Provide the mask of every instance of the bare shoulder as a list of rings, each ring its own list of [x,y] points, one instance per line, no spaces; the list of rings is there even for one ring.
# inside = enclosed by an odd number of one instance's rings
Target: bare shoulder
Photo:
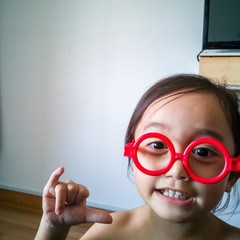
[[[230,225],[225,222],[224,223],[221,219],[221,223],[220,225],[222,232],[223,240],[239,240],[240,238],[240,229],[231,225]]]
[[[226,227],[226,238],[224,239],[229,240],[239,240],[240,238],[240,229],[236,227],[229,225]]]
[[[122,239],[122,240],[126,237],[123,236],[128,233],[132,227],[134,221],[133,218],[135,218],[136,208],[131,210],[116,212],[112,213],[113,222],[110,224],[105,224],[95,223],[86,233],[81,239],[82,240],[104,240],[108,240],[115,239],[113,240]]]

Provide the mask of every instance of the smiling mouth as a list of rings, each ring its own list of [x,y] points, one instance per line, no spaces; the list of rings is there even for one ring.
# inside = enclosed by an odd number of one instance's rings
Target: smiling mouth
[[[161,194],[165,196],[170,198],[182,200],[182,201],[190,199],[191,197],[188,193],[177,191],[176,191],[169,189],[158,189],[157,191]]]

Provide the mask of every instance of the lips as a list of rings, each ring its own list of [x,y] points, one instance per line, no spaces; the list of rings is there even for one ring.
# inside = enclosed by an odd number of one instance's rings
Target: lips
[[[190,194],[189,194],[185,192],[175,190],[167,189],[162,189],[158,190],[161,194],[167,197],[176,199],[183,200],[181,201],[187,200],[191,198]]]
[[[167,188],[165,189],[161,188],[163,189],[157,189],[155,190],[160,200],[168,204],[169,205],[184,208],[192,206],[192,205],[195,201],[195,197],[188,193],[180,190],[175,189],[171,189]]]

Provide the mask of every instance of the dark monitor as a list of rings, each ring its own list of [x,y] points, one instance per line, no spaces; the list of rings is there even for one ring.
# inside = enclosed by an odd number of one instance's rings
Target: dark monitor
[[[240,49],[240,0],[205,0],[204,13],[203,38],[203,50],[206,49]]]

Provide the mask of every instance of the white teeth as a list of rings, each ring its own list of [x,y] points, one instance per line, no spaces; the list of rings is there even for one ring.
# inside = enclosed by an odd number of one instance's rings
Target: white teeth
[[[169,197],[174,197],[175,196],[175,192],[171,190],[169,190]]]
[[[165,189],[167,190],[163,190],[161,191],[164,196],[168,196],[169,197],[178,199],[183,200],[187,200],[188,198],[188,196],[183,193],[176,191]]]
[[[167,190],[166,189],[163,193],[164,196],[169,196],[169,191]]]

